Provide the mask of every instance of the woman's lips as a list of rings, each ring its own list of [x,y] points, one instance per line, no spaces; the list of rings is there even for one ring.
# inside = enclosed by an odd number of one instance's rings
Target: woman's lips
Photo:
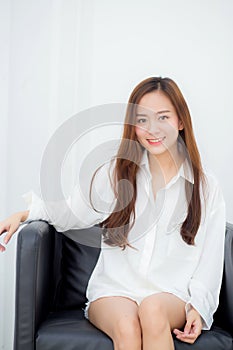
[[[161,145],[165,138],[166,137],[160,137],[162,138],[148,139],[147,138],[147,142],[151,145],[154,146],[158,146]]]

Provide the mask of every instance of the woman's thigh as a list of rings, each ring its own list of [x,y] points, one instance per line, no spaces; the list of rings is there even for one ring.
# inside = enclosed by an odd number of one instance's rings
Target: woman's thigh
[[[140,325],[138,315],[138,306],[136,302],[126,297],[112,296],[114,297],[103,297],[91,302],[88,311],[88,318],[91,323],[104,332],[110,337],[114,339],[116,333],[119,329],[130,333],[130,331],[135,332],[133,331],[139,332]]]
[[[169,323],[171,331],[175,328],[180,328],[184,326],[186,319],[185,306],[185,302],[173,294],[165,292],[157,293],[144,298],[139,307],[139,315],[147,316],[151,313],[162,315],[164,315]]]

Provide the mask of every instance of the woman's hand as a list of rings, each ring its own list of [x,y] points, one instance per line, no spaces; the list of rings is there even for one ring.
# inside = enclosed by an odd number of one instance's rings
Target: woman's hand
[[[12,215],[0,223],[0,236],[5,232],[7,232],[6,236],[4,238],[4,244],[3,246],[3,244],[0,243],[0,252],[4,252],[6,250],[5,245],[6,244],[8,243],[12,236],[17,230],[19,227],[21,222],[23,222],[27,219],[29,212],[27,209],[26,211],[18,212]]]
[[[177,329],[174,329],[173,332],[176,336],[176,338],[184,342],[190,343],[191,344],[195,342],[195,341],[201,333],[202,327],[202,320],[200,314],[192,307],[189,311],[187,315],[187,319],[185,327],[183,332]]]

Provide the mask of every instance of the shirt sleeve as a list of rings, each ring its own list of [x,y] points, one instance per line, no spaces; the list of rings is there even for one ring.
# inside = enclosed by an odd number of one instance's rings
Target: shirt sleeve
[[[226,224],[225,209],[225,204],[221,190],[217,184],[211,191],[214,195],[211,195],[210,211],[207,220],[205,241],[203,247],[203,249],[197,268],[190,281],[189,288],[190,299],[187,303],[185,309],[187,314],[190,309],[191,305],[198,311],[202,318],[203,324],[203,330],[209,330],[213,322],[213,315],[217,308],[219,301],[219,297],[222,280],[224,260],[224,253],[225,231]]]
[[[91,193],[92,205],[89,196],[90,182],[86,182],[81,185],[77,184],[72,191],[71,195],[67,198],[63,200],[53,201],[45,201],[35,193],[32,190],[22,195],[23,198],[28,205],[27,210],[29,210],[29,214],[27,220],[44,220],[55,227],[56,230],[60,232],[66,231],[72,229],[80,229],[93,226],[100,223],[108,217],[114,208],[116,198],[114,194],[109,166],[105,165],[95,174]]]

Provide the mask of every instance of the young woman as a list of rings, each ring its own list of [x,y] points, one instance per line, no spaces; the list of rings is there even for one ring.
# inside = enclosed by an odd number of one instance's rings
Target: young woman
[[[101,253],[88,284],[85,314],[89,321],[112,338],[115,350],[125,349],[130,350],[174,350],[172,331],[179,340],[192,344],[201,333],[202,329],[210,329],[218,302],[222,276],[223,266],[225,227],[225,205],[219,185],[213,176],[203,171],[199,154],[193,132],[190,114],[183,96],[175,82],[168,78],[153,77],[145,80],[135,87],[129,99],[122,140],[116,157],[110,165],[105,165],[94,175],[90,190],[89,204],[74,192],[68,201],[73,211],[77,213],[76,220],[66,217],[59,206],[54,209],[56,219],[51,220],[46,213],[44,203],[32,192],[29,210],[14,214],[0,224],[0,233],[7,232],[4,243],[7,243],[20,224],[27,219],[44,219],[53,224],[58,231],[91,226],[98,223],[104,228]],[[99,203],[96,193],[101,193],[105,198],[105,210],[100,209]],[[0,244],[0,251],[6,250]]]

